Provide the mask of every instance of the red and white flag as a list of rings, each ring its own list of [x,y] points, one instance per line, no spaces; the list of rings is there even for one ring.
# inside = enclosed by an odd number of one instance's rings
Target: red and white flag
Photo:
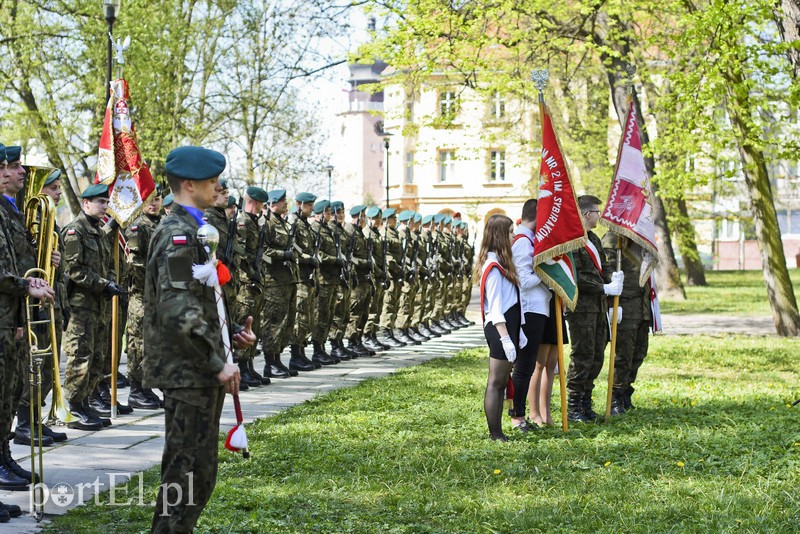
[[[574,267],[569,253],[582,247],[587,239],[580,212],[568,172],[547,108],[545,106],[542,121],[542,153],[537,208],[534,250],[534,267],[541,280],[561,298],[569,309],[574,309],[578,294]]]
[[[130,96],[127,82],[122,78],[111,83],[110,96],[105,114],[99,147],[97,172],[94,182],[108,185],[110,198],[108,213],[124,228],[139,214],[143,205],[155,191],[155,184],[148,167],[143,160],[139,149],[134,126],[130,115],[128,101]]]
[[[600,223],[617,233],[633,241],[626,252],[641,264],[639,284],[643,288],[657,262],[657,250],[650,178],[646,168],[642,150],[640,134],[635,107],[631,101],[624,125],[614,177],[605,208],[601,216]]]

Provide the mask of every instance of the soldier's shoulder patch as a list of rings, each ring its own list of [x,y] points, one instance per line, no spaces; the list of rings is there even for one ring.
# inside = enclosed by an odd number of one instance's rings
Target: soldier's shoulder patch
[[[172,241],[173,245],[186,245],[188,242],[188,237],[185,235],[173,235],[172,237]]]
[[[246,222],[243,220],[239,220],[238,222],[238,226],[240,227],[244,227],[246,226]]]
[[[130,227],[130,230],[133,232],[137,232],[139,227],[136,225],[134,225]]]
[[[203,216],[202,219],[203,221],[208,222],[209,220],[208,216]]]
[[[72,228],[69,228],[67,231],[67,235],[74,235],[77,233],[76,229]]]

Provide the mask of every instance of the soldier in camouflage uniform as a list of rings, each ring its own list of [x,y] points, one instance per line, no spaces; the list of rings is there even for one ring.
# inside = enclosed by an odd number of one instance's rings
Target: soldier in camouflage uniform
[[[405,210],[398,215],[400,240],[402,244],[403,256],[401,260],[401,279],[397,281],[401,288],[397,309],[396,327],[401,334],[418,344],[429,339],[412,330],[412,318],[414,310],[414,303],[419,287],[417,279],[418,268],[417,263],[419,255],[420,241],[416,231],[417,226],[414,220],[416,213],[412,210]]]
[[[261,216],[263,206],[268,200],[268,195],[261,187],[251,186],[246,189],[244,200],[244,210],[239,214],[237,222],[237,239],[241,246],[241,254],[237,271],[238,286],[236,293],[236,301],[233,312],[236,321],[242,323],[245,317],[253,317],[253,330],[260,334],[263,321],[263,308],[264,304],[263,289],[264,266],[262,257],[266,230],[263,226],[264,222]],[[257,387],[263,384],[269,384],[269,377],[256,376],[254,362],[256,347],[254,345],[244,350],[236,350],[235,355],[240,371],[242,384],[246,387]]]
[[[450,243],[447,235],[443,230],[445,224],[446,216],[442,214],[437,214],[434,218],[434,225],[433,229],[436,254],[436,276],[434,293],[431,299],[432,307],[430,318],[430,323],[434,332],[442,334],[448,333],[453,330],[443,321],[444,299],[447,288],[448,279],[452,270],[452,265],[450,261],[449,251]]]
[[[150,389],[144,389],[142,385],[143,329],[144,313],[143,294],[148,247],[151,235],[160,220],[162,196],[159,187],[150,199],[143,207],[142,214],[125,229],[125,236],[130,254],[127,259],[128,263],[127,287],[129,294],[127,330],[127,351],[128,373],[130,384],[129,405],[134,408],[153,410],[163,407],[163,401]]]
[[[473,284],[472,275],[474,264],[474,243],[470,243],[469,238],[469,229],[466,222],[462,221],[463,235],[465,242],[464,255],[463,260],[465,263],[464,275],[462,285],[462,300],[459,307],[461,320],[467,326],[471,326],[476,323],[466,318],[466,311],[471,300]]]
[[[383,222],[381,209],[373,207],[366,211],[368,223],[364,230],[367,241],[368,256],[372,259],[372,269],[370,275],[372,288],[372,296],[364,333],[364,344],[367,349],[377,352],[391,349],[392,345],[385,343],[377,338],[387,282],[384,267],[384,241],[381,229]]]
[[[153,533],[191,532],[211,495],[216,481],[219,441],[219,422],[226,391],[235,395],[239,389],[239,368],[228,363],[214,289],[193,278],[192,265],[206,263],[210,258],[196,237],[202,223],[203,210],[215,205],[217,176],[224,170],[225,160],[223,154],[198,147],[183,147],[171,151],[166,160],[167,178],[175,198],[170,214],[161,221],[151,237],[145,281],[144,387],[159,387],[165,394],[165,443],[162,457],[160,485],[151,528]],[[254,343],[255,337],[249,329],[250,318],[243,329],[231,326],[230,315],[225,313],[224,325],[233,344],[241,348]]]
[[[344,227],[350,247],[348,262],[351,272],[350,318],[347,327],[346,336],[348,340],[347,349],[359,356],[374,356],[376,352],[366,348],[361,340],[367,321],[371,295],[371,286],[369,282],[372,268],[372,260],[367,255],[367,243],[363,231],[365,224],[364,206],[355,206],[351,211],[352,222]]]
[[[332,325],[334,309],[340,270],[345,264],[343,258],[338,257],[335,237],[333,233],[333,224],[331,220],[331,203],[327,200],[320,200],[313,205],[314,219],[311,224],[312,230],[315,237],[315,246],[317,254],[318,264],[316,271],[316,281],[317,293],[314,310],[316,315],[311,334],[313,349],[312,359],[316,368],[326,365],[334,364],[335,360],[324,350],[324,345]]]
[[[350,266],[347,260],[351,253],[350,241],[344,227],[345,221],[345,211],[344,204],[340,201],[335,201],[331,203],[332,217],[332,230],[335,248],[337,249],[339,283],[336,288],[335,302],[329,335],[329,339],[332,349],[329,356],[336,364],[359,355],[348,350],[344,347],[343,342],[350,316],[350,296],[352,284]],[[322,362],[319,358],[317,361]]]
[[[381,337],[388,345],[390,339],[401,346],[415,342],[395,330],[397,311],[402,287],[401,264],[404,252],[402,243],[396,226],[397,218],[395,209],[388,208],[383,210],[384,224],[384,239],[385,275],[388,282],[385,289],[383,304],[379,317]]]
[[[430,329],[429,320],[429,315],[431,307],[430,297],[434,290],[433,284],[435,261],[435,253],[432,229],[433,215],[426,215],[421,218],[421,224],[419,232],[420,244],[419,262],[420,276],[420,289],[415,300],[416,310],[414,320],[418,326],[419,333],[430,338],[442,336]]]
[[[297,286],[297,316],[290,342],[291,355],[289,369],[296,371],[312,371],[317,367],[305,356],[305,348],[315,320],[316,310],[316,276],[319,263],[316,252],[317,246],[317,235],[308,219],[312,213],[316,196],[307,192],[301,192],[296,195],[295,200],[297,205],[295,239],[295,248],[297,255],[299,282]]]
[[[295,325],[298,276],[296,260],[298,256],[294,243],[298,220],[289,223],[283,218],[288,208],[285,189],[268,191],[270,206],[269,213],[265,224],[263,261],[265,265],[264,276],[264,316],[261,331],[261,340],[266,364],[264,374],[272,378],[285,378],[298,375],[297,371],[288,369],[280,360],[280,354],[289,343]]]
[[[611,415],[620,415],[633,408],[630,398],[634,392],[633,384],[638,374],[638,370],[647,354],[649,346],[649,329],[652,325],[651,283],[648,279],[643,288],[639,284],[640,261],[627,251],[629,240],[623,237],[622,260],[622,269],[624,280],[619,302],[621,317],[617,329],[615,364],[611,411]],[[618,245],[618,234],[608,231],[602,241],[608,258],[612,261],[616,261]]]

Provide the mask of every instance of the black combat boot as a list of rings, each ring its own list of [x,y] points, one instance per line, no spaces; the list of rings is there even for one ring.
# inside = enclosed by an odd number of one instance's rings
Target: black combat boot
[[[98,415],[98,417],[111,417],[111,405],[103,399],[97,388],[96,388],[89,397],[85,403],[88,407],[91,410]]]
[[[635,409],[635,406],[632,405],[631,399],[632,395],[635,391],[634,386],[628,386],[625,392],[623,400],[625,410],[628,411]]]
[[[324,365],[336,364],[341,363],[342,360],[347,360],[352,359],[352,355],[347,351],[346,352],[340,340],[334,339],[329,340],[332,348],[330,355],[331,362]]]
[[[314,364],[310,362],[306,363],[302,358],[301,347],[298,345],[290,345],[290,351],[291,355],[290,359],[289,368],[290,370],[301,371],[313,371],[315,368]]]
[[[415,335],[424,342],[426,341],[430,341],[431,338],[432,337],[422,333],[420,329],[420,325],[415,326],[410,328],[410,333],[412,333]]]
[[[6,522],[2,519],[3,515],[3,512],[7,513],[10,518],[14,518],[22,516],[22,511],[20,507],[16,505],[10,504],[5,504],[0,501],[0,522]]]
[[[614,387],[612,391],[612,397],[610,414],[613,416],[622,415],[626,412],[624,404],[624,399],[625,391],[621,388]]]
[[[31,424],[30,413],[29,408],[20,406],[17,412],[17,425],[15,431],[14,443],[22,445],[30,445],[33,438],[35,446],[39,446],[39,441],[37,436],[38,428],[32,431]],[[43,431],[42,436],[42,446],[53,446],[54,440],[50,437],[46,436]]]
[[[159,402],[146,394],[140,383],[134,380],[131,380],[130,387],[130,392],[128,398],[128,404],[134,408],[149,410],[156,410],[160,408]]]
[[[237,364],[239,368],[240,372],[240,384],[246,384],[248,388],[252,387],[253,388],[261,386],[261,381],[252,376],[249,372],[247,361],[238,361]]]
[[[436,332],[439,332],[443,334],[449,334],[452,330],[453,329],[449,328],[443,320],[434,320],[432,324],[437,328]]]
[[[143,392],[146,397],[154,402],[158,403],[159,408],[163,409],[165,406],[164,400],[160,397],[150,388],[146,388],[142,387]]]
[[[254,367],[254,363],[253,359],[247,359],[247,366],[249,374],[257,380],[260,381],[261,385],[269,385],[271,382],[269,378],[261,375],[256,371]]]
[[[430,328],[428,324],[423,322],[419,326],[419,332],[424,335],[432,339],[441,337],[441,334],[435,332]]]
[[[277,378],[289,378],[290,375],[288,371],[284,371],[279,367],[275,364],[278,355],[265,353],[264,356],[265,362],[265,366],[263,375],[268,377],[272,379]]]
[[[356,341],[358,348],[367,353],[367,356],[374,356],[378,353],[377,352],[369,348],[364,345],[362,336],[357,336]]]
[[[53,430],[45,424],[42,424],[42,436],[50,437],[53,441],[57,443],[66,441],[68,438],[67,434],[62,432],[58,432]]]
[[[73,401],[68,401],[68,406],[70,414],[75,417],[75,420],[67,423],[68,428],[91,431],[101,430],[103,427],[102,423],[98,417],[89,411],[86,400],[80,401],[71,400]]]
[[[281,358],[281,354],[276,354],[274,360],[274,364],[283,371],[288,372],[291,377],[298,376],[298,371],[291,369],[289,369],[286,365],[282,363]]]
[[[321,364],[312,362],[306,355],[306,351],[307,339],[306,341],[306,345],[301,345],[300,356],[301,360],[317,369],[321,368]],[[323,345],[323,351],[325,350]]]
[[[324,366],[333,365],[341,362],[340,354],[341,354],[337,347],[335,338],[330,340],[332,349],[329,355],[324,349],[323,344],[312,340],[313,351],[312,356],[312,362],[314,362]]]
[[[404,331],[408,337],[416,341],[420,344],[425,341],[430,339],[424,336],[423,336],[412,327],[404,328]]]
[[[391,349],[404,347],[406,345],[402,343],[393,338],[390,331],[386,328],[382,328],[379,332],[380,337],[379,342],[390,347]]]
[[[582,399],[583,414],[591,421],[595,421],[598,417],[597,413],[593,410],[592,405],[592,392],[590,391],[583,394]]]
[[[122,389],[126,388],[130,386],[130,380],[123,374],[119,372],[117,374],[117,389]]]
[[[8,438],[2,442],[2,454],[5,465],[16,475],[27,482],[27,483],[39,483],[41,479],[39,474],[37,472],[34,482],[33,481],[31,472],[24,469],[13,459]]]
[[[402,329],[397,329],[392,332],[392,338],[406,345],[416,345],[421,343],[414,340],[407,335]]]
[[[366,357],[370,356],[369,351],[365,348],[359,347],[358,342],[358,336],[354,334],[348,340],[347,350],[351,352],[355,352],[358,357]]]
[[[365,334],[363,344],[367,349],[377,352],[375,353],[380,352],[384,350],[382,345],[378,343],[376,339],[373,339],[372,334]]]
[[[591,422],[591,419],[584,413],[582,395],[578,394],[570,393],[568,398],[567,411],[568,421],[575,422],[586,423]]]
[[[7,463],[4,455],[0,454],[0,489],[8,491],[27,491],[30,481],[17,475]]]
[[[457,313],[456,315],[456,319],[465,327],[471,326],[471,322],[467,319],[463,313]]]
[[[107,403],[110,412],[111,406],[111,391],[110,384],[103,379],[98,385],[95,391],[106,405]],[[124,405],[117,401],[117,411],[118,415],[127,415],[133,413],[133,408],[128,405]]]
[[[371,338],[377,345],[381,347],[383,351],[385,351],[389,350],[393,347],[385,343],[380,339],[378,337],[377,332],[371,332]]]

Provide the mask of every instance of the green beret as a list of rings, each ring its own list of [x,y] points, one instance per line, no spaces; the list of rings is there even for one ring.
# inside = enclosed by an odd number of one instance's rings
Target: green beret
[[[234,196],[230,196],[228,197],[227,206],[228,208],[233,206],[237,204],[237,200]]]
[[[228,189],[228,180],[226,179],[219,179],[219,183],[223,190],[224,189]]]
[[[383,210],[383,217],[386,219],[391,218],[389,217],[395,216],[396,212],[397,211],[393,208],[388,208]]]
[[[341,201],[334,201],[332,202],[331,203],[331,208],[334,213],[339,211],[343,211],[344,209],[344,203]]]
[[[0,144],[0,161],[2,161],[6,160],[6,147],[1,142]]]
[[[381,210],[377,206],[373,206],[366,210],[366,216],[369,218],[374,218],[380,215],[381,214]]]
[[[404,210],[398,214],[398,219],[400,222],[404,222],[410,220],[414,218],[415,212],[412,210]]]
[[[8,146],[5,148],[6,152],[6,159],[9,164],[17,162],[21,159],[21,150],[22,150],[20,146]]]
[[[226,166],[225,157],[220,152],[196,146],[185,146],[173,149],[167,156],[165,166],[166,173],[179,179],[196,180],[205,180],[218,177],[224,170]]]
[[[433,216],[433,222],[437,224],[441,223],[445,218],[445,215],[443,214],[437,214]]]
[[[366,209],[366,205],[357,205],[353,207],[352,207],[350,211],[350,215],[354,217],[358,216],[362,212]]]
[[[286,191],[283,189],[278,189],[267,192],[269,203],[276,203],[286,198]]]
[[[246,195],[255,201],[265,203],[269,201],[268,193],[262,188],[257,186],[249,186],[246,190]]]
[[[162,204],[163,207],[168,207],[172,204],[174,200],[174,196],[173,193],[170,193],[164,197]]]
[[[59,169],[55,169],[48,175],[43,184],[43,186],[46,186],[51,184],[56,181],[61,179],[62,174],[60,170]]]
[[[327,209],[331,207],[331,203],[327,200],[320,200],[314,204],[313,209],[313,213],[317,214],[321,214]]]
[[[426,215],[420,219],[423,225],[429,224],[434,218],[434,216],[432,215]]]
[[[102,197],[109,198],[109,193],[108,186],[103,184],[92,184],[85,189],[80,196],[83,199],[89,199],[97,197]]]
[[[315,202],[317,197],[313,194],[308,192],[301,192],[296,195],[295,200],[296,202],[305,203],[311,202]]]

